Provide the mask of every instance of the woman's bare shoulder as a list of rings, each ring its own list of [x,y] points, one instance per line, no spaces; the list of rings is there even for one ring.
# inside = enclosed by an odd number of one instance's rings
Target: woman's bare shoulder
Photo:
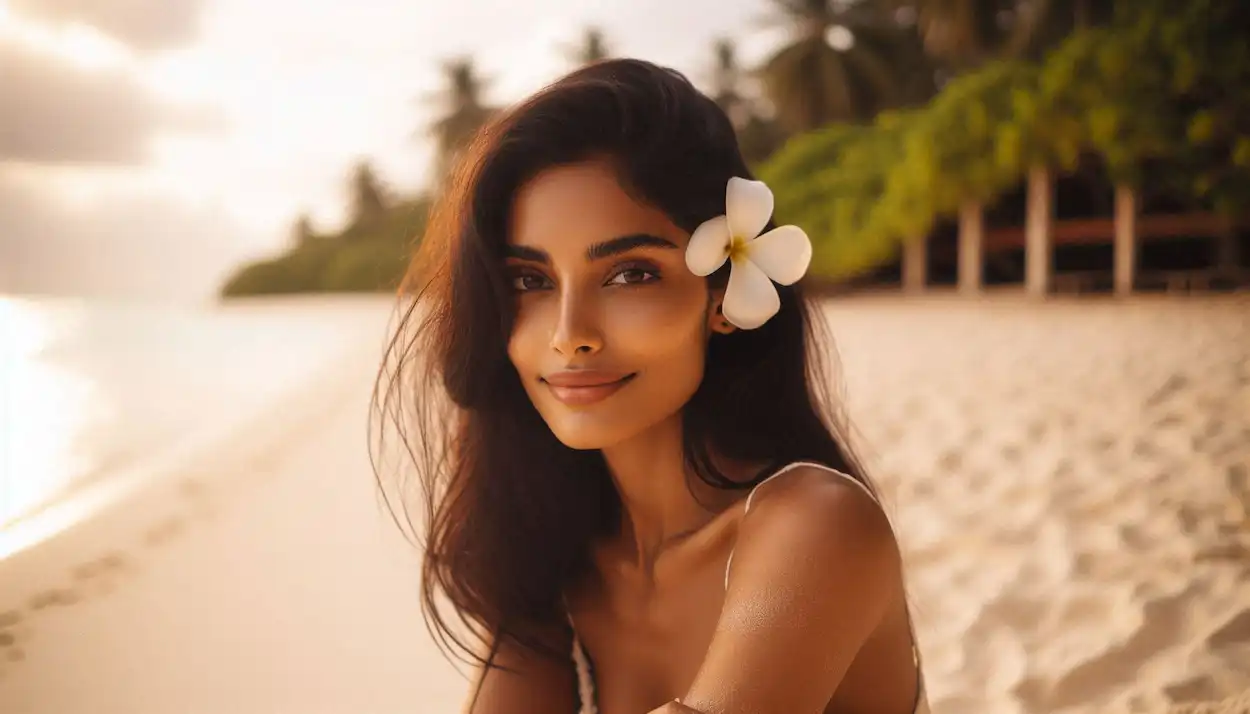
[[[864,643],[875,633],[884,616],[902,592],[899,551],[886,515],[867,492],[838,475],[816,467],[798,466],[758,488],[740,524],[725,599],[718,626],[700,672],[683,703],[698,710],[772,713],[821,710],[830,700]],[[734,684],[752,682],[747,691]]]
[[[876,545],[888,552],[896,542],[887,516],[876,499],[863,484],[844,474],[813,465],[797,465],[760,486],[753,492],[750,509],[740,523],[738,536],[739,546],[745,546],[752,541],[787,540],[795,538],[805,541],[818,552],[828,550],[831,555],[836,554],[849,537],[858,546],[857,550]]]

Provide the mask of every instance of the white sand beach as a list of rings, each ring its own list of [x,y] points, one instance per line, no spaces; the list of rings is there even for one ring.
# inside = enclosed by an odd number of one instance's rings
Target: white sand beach
[[[972,712],[1250,712],[1250,583],[1250,296],[1031,301],[1006,294],[973,301],[942,294],[920,299],[884,294],[839,300],[827,306],[844,369],[849,409],[903,542],[931,701],[937,714]],[[366,452],[365,423],[377,345],[370,342],[346,362],[342,379],[322,379],[221,450],[180,466],[55,536],[0,560],[0,712],[7,714],[459,712],[466,681],[442,657],[424,629],[418,606],[418,553],[404,541],[377,498]]]

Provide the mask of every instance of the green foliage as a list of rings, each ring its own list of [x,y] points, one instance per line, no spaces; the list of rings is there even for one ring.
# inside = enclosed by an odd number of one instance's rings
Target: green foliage
[[[374,220],[355,222],[338,234],[314,237],[294,244],[289,251],[281,256],[244,266],[228,280],[222,289],[222,296],[236,296],[330,291],[359,292],[394,290],[400,282],[417,238],[423,233],[428,206],[424,198],[396,204]]]
[[[773,186],[777,200],[776,213],[780,221],[802,225],[814,241],[813,270],[818,274],[841,275],[862,270],[889,258],[896,248],[892,242],[861,240],[862,236],[881,229],[874,223],[880,220],[873,200],[884,193],[888,175],[879,168],[898,162],[902,156],[901,132],[908,124],[908,114],[883,115],[873,126],[836,125],[799,137],[787,144],[762,170],[761,178]]]
[[[1083,29],[1071,35],[1039,64],[999,60],[952,81],[927,106],[913,111],[881,114],[872,126],[831,126],[794,138],[760,170],[776,194],[778,219],[802,225],[814,241],[813,271],[829,277],[844,277],[894,257],[903,238],[927,233],[938,219],[954,215],[963,202],[987,202],[1018,184],[1034,165],[1072,171],[1083,153],[1099,156],[1116,183],[1138,183],[1150,171],[1149,180],[1226,210],[1234,210],[1250,201],[1250,96],[1236,89],[1250,85],[1250,49],[1234,28],[1247,26],[1247,10],[1219,0],[1194,0],[1179,4],[1162,0],[1135,0],[1123,3],[1116,22],[1106,27]]]

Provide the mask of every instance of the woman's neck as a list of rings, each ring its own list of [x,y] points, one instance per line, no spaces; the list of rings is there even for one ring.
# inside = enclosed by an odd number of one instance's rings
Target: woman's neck
[[[681,418],[676,416],[627,441],[602,451],[622,504],[621,544],[632,547],[632,554],[640,571],[651,573],[660,554],[675,542],[705,525],[725,506],[732,501],[733,494],[709,486],[689,473],[683,454]]]

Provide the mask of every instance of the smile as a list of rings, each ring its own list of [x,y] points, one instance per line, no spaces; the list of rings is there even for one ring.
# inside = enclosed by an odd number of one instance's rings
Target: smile
[[[542,379],[557,400],[569,406],[584,406],[596,403],[605,399],[619,390],[635,377],[636,373],[625,374],[590,371],[573,371],[552,374]]]

